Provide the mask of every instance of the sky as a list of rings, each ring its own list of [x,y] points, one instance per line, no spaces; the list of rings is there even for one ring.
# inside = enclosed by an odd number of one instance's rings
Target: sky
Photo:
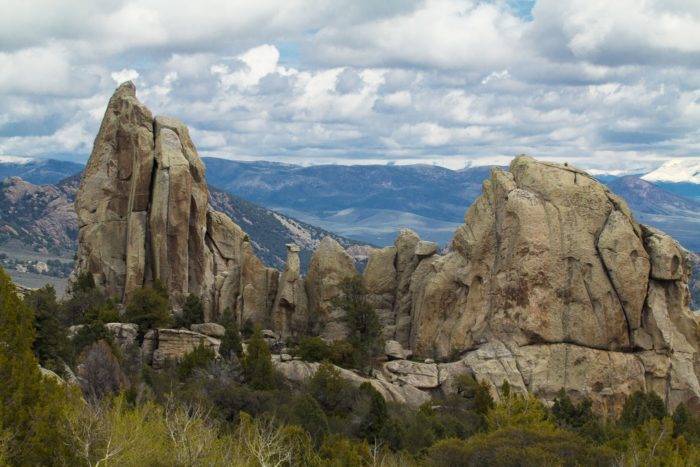
[[[700,157],[700,0],[548,0],[524,1],[428,0],[424,1],[298,0],[143,0],[0,0],[0,156],[47,157],[86,162],[109,97],[120,82],[133,79],[140,99],[155,113],[175,116],[186,122],[201,155],[243,160],[269,160],[293,163],[433,163],[453,168],[489,163],[503,163],[522,152],[541,159],[564,161],[589,169],[635,171],[654,168],[669,158]]]

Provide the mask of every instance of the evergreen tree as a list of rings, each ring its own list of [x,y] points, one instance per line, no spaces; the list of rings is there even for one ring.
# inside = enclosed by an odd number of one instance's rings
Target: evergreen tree
[[[248,344],[247,352],[245,356],[243,365],[244,373],[247,382],[252,388],[262,390],[275,388],[277,384],[276,374],[271,359],[271,353],[269,348],[262,335],[260,328],[256,326],[252,337]]]
[[[33,313],[17,296],[9,277],[0,268],[0,382],[0,434],[9,433],[9,437],[6,442],[6,454],[8,462],[13,465],[54,465],[67,461],[66,433],[63,429],[69,395],[64,387],[50,378],[43,377],[32,347],[35,336]]]
[[[181,315],[177,317],[175,326],[188,329],[192,324],[201,323],[204,321],[204,313],[201,301],[195,294],[189,294],[184,303]]]
[[[164,289],[156,283],[153,288],[149,287],[143,287],[134,291],[127,305],[123,318],[126,321],[139,325],[139,330],[142,337],[147,330],[156,328],[170,326],[172,319],[167,294],[164,293]]]
[[[366,298],[367,292],[359,275],[341,282],[342,297],[336,301],[336,306],[345,310],[345,319],[350,333],[349,340],[356,352],[356,363],[359,368],[368,371],[372,365],[372,359],[380,352],[380,343],[381,327],[375,310]]]
[[[566,428],[578,429],[594,419],[591,408],[592,406],[590,399],[583,399],[578,405],[574,404],[566,393],[562,387],[558,393],[554,401],[552,408],[552,414],[559,425]]]
[[[384,431],[387,425],[388,417],[388,411],[386,402],[384,398],[369,382],[365,382],[360,386],[360,390],[369,397],[369,407],[360,424],[359,431],[360,436],[365,438],[370,441],[374,441],[382,437]]]
[[[626,399],[620,419],[621,426],[628,428],[634,428],[643,424],[647,421],[653,419],[662,420],[667,414],[664,402],[656,393],[652,392],[646,393],[642,391],[637,391]]]
[[[51,284],[44,287],[27,293],[24,298],[24,302],[34,313],[35,318],[36,338],[33,345],[34,351],[41,365],[59,373],[63,371],[64,364],[72,361],[73,354],[70,340],[67,335],[67,328],[59,321],[60,305],[56,299],[56,292]]]
[[[219,351],[222,356],[227,359],[230,359],[234,356],[241,358],[243,353],[241,336],[238,325],[232,311],[230,310],[226,310],[223,315],[222,324],[225,329],[225,333],[221,341],[221,345]]]

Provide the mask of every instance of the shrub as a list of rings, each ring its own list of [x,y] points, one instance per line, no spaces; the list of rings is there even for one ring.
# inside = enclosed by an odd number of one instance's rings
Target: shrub
[[[652,392],[646,393],[642,391],[637,391],[628,397],[624,404],[620,419],[620,423],[623,427],[632,428],[639,426],[652,419],[662,420],[667,414],[664,402],[656,393]]]
[[[343,295],[334,304],[345,311],[345,319],[349,332],[349,340],[356,352],[356,364],[358,368],[367,371],[372,367],[372,360],[381,350],[380,342],[381,326],[375,311],[371,304],[366,299],[367,292],[359,275],[343,281],[340,286]]]
[[[213,350],[200,344],[200,345],[195,348],[183,357],[178,366],[178,375],[181,380],[184,380],[190,377],[197,369],[206,368],[215,358],[215,354]]]
[[[369,397],[369,406],[360,423],[359,432],[360,436],[371,441],[381,438],[387,425],[388,415],[387,405],[383,396],[368,382],[363,382],[359,390]]]
[[[260,328],[256,328],[251,339],[248,344],[247,352],[244,358],[243,367],[246,380],[249,385],[255,389],[274,389],[278,384],[278,379],[271,360],[271,353],[267,344],[263,338]]]
[[[99,400],[109,395],[116,394],[128,387],[128,381],[122,370],[118,360],[113,353],[109,344],[104,340],[100,340],[92,344],[79,356],[78,376],[81,378],[80,382],[84,393],[92,400]]]
[[[189,294],[186,299],[180,315],[176,317],[176,327],[189,329],[192,324],[200,323],[204,322],[204,315],[203,306],[199,297],[193,294]]]
[[[306,430],[311,436],[318,445],[329,430],[328,420],[319,403],[311,396],[307,394],[301,394],[294,399],[291,411],[292,421]]]
[[[302,360],[310,362],[319,362],[328,360],[331,361],[331,348],[322,338],[313,336],[315,337],[308,337],[302,338],[298,345],[297,352],[298,355]]]
[[[577,405],[573,403],[563,389],[560,389],[552,407],[552,414],[556,422],[561,426],[566,428],[577,429],[581,428],[588,423],[594,420],[594,416],[591,409],[592,405],[590,399],[584,399]]]
[[[307,387],[308,393],[313,396],[327,414],[338,415],[344,415],[350,412],[356,397],[356,392],[349,382],[342,378],[338,369],[326,362],[321,364],[315,374],[309,381]]]
[[[127,305],[123,318],[126,322],[130,322],[138,325],[141,337],[147,330],[162,327],[166,327],[170,325],[172,321],[168,300],[162,291],[157,288],[143,287],[134,291]]]
[[[230,359],[235,356],[240,358],[243,354],[242,343],[241,337],[237,323],[233,314],[229,309],[224,314],[222,321],[222,324],[225,329],[225,333],[222,339],[219,351],[223,358]]]

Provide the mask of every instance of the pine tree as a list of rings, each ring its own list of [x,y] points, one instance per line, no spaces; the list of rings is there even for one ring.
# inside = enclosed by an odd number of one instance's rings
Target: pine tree
[[[374,441],[380,438],[387,424],[388,418],[388,411],[386,402],[383,396],[369,383],[365,382],[360,386],[360,390],[369,396],[369,407],[360,424],[360,436],[369,440]]]
[[[157,281],[153,288],[149,287],[143,287],[134,291],[127,305],[123,319],[129,322],[139,325],[139,329],[141,336],[150,329],[168,326],[172,321],[167,295],[166,295],[161,287]]]
[[[225,329],[225,333],[221,341],[221,345],[219,351],[222,357],[229,359],[235,356],[241,358],[243,353],[241,337],[238,325],[233,314],[230,310],[225,310],[222,323]]]
[[[245,378],[248,384],[255,389],[265,390],[266,389],[273,389],[277,384],[276,374],[271,359],[271,353],[269,348],[263,337],[260,328],[256,327],[249,342],[243,365]]]
[[[47,285],[39,289],[29,292],[24,298],[24,302],[33,312],[35,316],[36,338],[33,345],[34,351],[41,365],[59,373],[63,370],[64,363],[71,362],[73,355],[70,341],[67,336],[67,328],[59,321],[60,305],[56,299],[56,293],[53,285]]]
[[[201,301],[195,294],[189,294],[186,299],[181,314],[177,319],[176,326],[189,329],[192,324],[204,322],[204,313]]]
[[[0,433],[6,432],[10,433],[7,452],[8,462],[13,465],[54,465],[67,461],[66,433],[63,429],[66,412],[68,409],[66,401],[70,399],[68,390],[53,380],[42,376],[37,360],[32,350],[35,334],[33,313],[17,296],[9,277],[0,268],[0,382]]]
[[[345,310],[345,319],[350,333],[349,340],[356,352],[356,364],[360,369],[367,370],[371,368],[373,359],[378,353],[380,349],[380,343],[381,327],[375,310],[366,298],[367,292],[359,276],[355,276],[341,283],[342,297],[336,302],[337,306]]]

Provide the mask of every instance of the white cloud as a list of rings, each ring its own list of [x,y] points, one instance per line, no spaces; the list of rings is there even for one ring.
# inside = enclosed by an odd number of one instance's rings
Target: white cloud
[[[137,70],[124,68],[119,71],[113,72],[110,75],[111,77],[117,85],[127,81],[134,81],[140,76]]]
[[[0,153],[86,158],[115,83],[130,79],[137,81],[139,97],[156,113],[177,116],[190,125],[195,143],[204,154],[253,158],[278,158],[288,161],[429,161],[460,168],[469,160],[498,160],[524,152],[550,160],[563,160],[594,169],[653,167],[672,157],[700,155],[700,35],[700,2],[643,0],[537,0],[531,18],[519,17],[505,1],[455,0],[394,1],[328,0],[273,0],[261,2],[210,0],[195,2],[155,0],[35,1],[8,1],[0,26]]]

